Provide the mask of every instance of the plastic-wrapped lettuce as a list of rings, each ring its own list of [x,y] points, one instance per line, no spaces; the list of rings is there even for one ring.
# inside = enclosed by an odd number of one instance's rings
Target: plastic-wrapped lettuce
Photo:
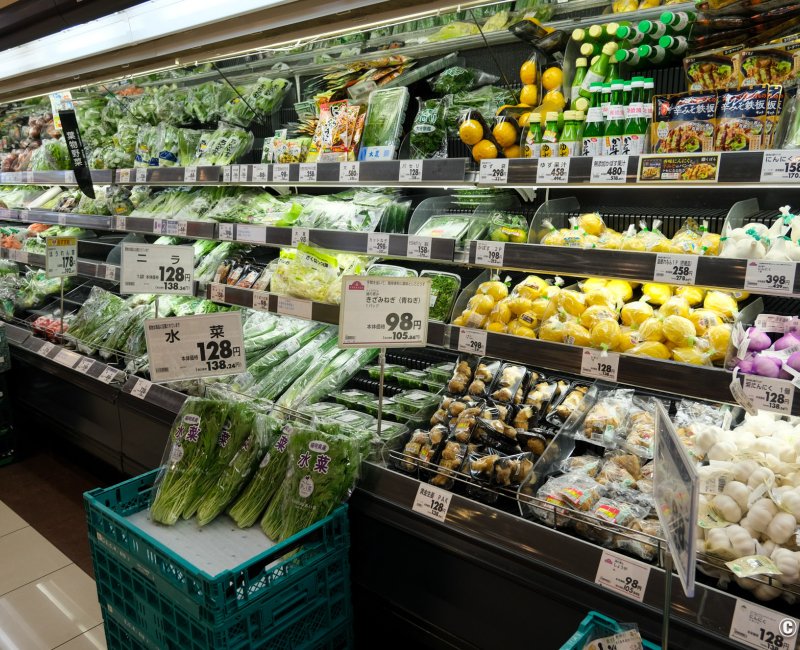
[[[199,166],[210,165],[228,165],[249,152],[253,144],[253,134],[245,130],[221,122],[217,130],[208,134],[207,140],[201,137],[198,147],[195,164]]]
[[[158,143],[159,133],[156,127],[146,125],[139,128],[135,153],[134,163],[134,167],[158,166]]]
[[[279,78],[275,79],[259,78],[256,83],[246,88],[238,88],[239,94],[235,96],[226,103],[222,112],[222,119],[231,123],[247,127],[257,114],[268,115],[278,109],[282,103],[291,86],[289,81]]]
[[[341,295],[341,276],[346,275],[362,275],[366,266],[364,258],[354,255],[329,253],[301,243],[296,251],[281,249],[279,262],[274,271],[271,283],[272,292],[330,304],[339,304]]]
[[[158,166],[167,167],[175,166],[179,164],[179,129],[169,124],[162,122],[157,126],[156,145],[155,149]]]
[[[34,152],[30,162],[29,169],[33,171],[45,171],[66,170],[70,169],[71,164],[68,150],[64,142],[60,140],[45,140],[39,148]]]

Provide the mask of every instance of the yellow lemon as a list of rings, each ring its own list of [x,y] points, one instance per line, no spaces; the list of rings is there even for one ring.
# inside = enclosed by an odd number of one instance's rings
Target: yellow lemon
[[[722,324],[722,319],[718,313],[712,310],[702,308],[704,309],[693,309],[689,316],[689,320],[693,323],[698,334],[701,335],[705,335],[708,330]]]
[[[513,145],[506,148],[503,151],[505,157],[510,159],[517,158],[522,158],[522,148],[518,145]]]
[[[474,160],[478,162],[484,159],[493,159],[497,157],[498,151],[494,143],[488,140],[484,139],[472,147],[472,155]]]
[[[503,299],[494,306],[489,316],[489,322],[499,321],[507,324],[512,320],[513,314],[509,304],[509,299]]]
[[[542,75],[542,85],[545,90],[552,91],[558,88],[562,85],[563,77],[563,71],[559,68],[554,66],[545,70]]]
[[[464,143],[470,146],[475,145],[482,140],[484,133],[482,125],[479,121],[472,119],[467,119],[459,126],[459,137]]]
[[[590,338],[592,347],[605,350],[615,350],[619,347],[622,334],[619,324],[614,320],[602,320],[595,323],[591,330]]]
[[[580,316],[580,321],[582,325],[588,329],[591,329],[594,325],[602,320],[612,320],[616,322],[617,318],[615,312],[605,305],[598,304],[587,307],[586,309]]]
[[[565,290],[560,292],[558,299],[558,307],[573,316],[580,316],[586,308],[586,302],[584,294],[578,292],[573,290]]]
[[[529,111],[523,113],[518,117],[517,122],[520,128],[528,128],[530,120],[530,117],[532,113]]]
[[[542,106],[547,107],[548,111],[546,112],[562,112],[566,105],[566,101],[563,94],[560,90],[549,90],[544,96],[542,100]]]
[[[530,84],[525,84],[520,91],[520,103],[532,107],[536,106],[538,102],[538,89],[536,85]]]
[[[651,304],[662,305],[667,302],[672,295],[672,289],[669,285],[661,283],[645,283],[642,288],[642,292],[648,299]]]
[[[638,326],[653,316],[654,312],[653,308],[647,303],[640,301],[636,301],[628,303],[622,307],[620,314],[622,323],[628,326]]]
[[[487,331],[498,333],[507,333],[507,326],[503,323],[499,321],[492,321],[494,322],[489,322],[486,328]]]
[[[688,347],[677,347],[672,349],[672,358],[676,361],[696,365],[708,365],[709,355],[693,345]]]
[[[512,312],[515,316],[519,316],[524,313],[532,309],[533,303],[532,299],[520,296],[510,298],[509,305]]]
[[[690,312],[690,308],[687,299],[681,296],[672,296],[659,308],[659,314],[664,317],[672,315],[677,315],[688,319]]]
[[[671,354],[670,350],[662,343],[654,341],[644,341],[629,349],[627,352],[634,355],[641,356],[646,356],[666,360],[670,358]]]
[[[483,294],[472,296],[467,305],[467,309],[482,315],[488,315],[495,306],[495,301],[491,296]]]
[[[591,338],[589,330],[578,323],[574,321],[569,321],[563,324],[563,341],[569,344],[584,347],[589,346]]]
[[[476,294],[480,294],[489,295],[495,301],[500,301],[508,296],[508,288],[504,283],[494,280],[496,281],[489,281],[481,283],[476,290]]]
[[[612,310],[616,310],[617,306],[620,301],[618,295],[606,287],[601,287],[596,289],[585,292],[586,296],[586,301],[589,306],[596,305],[603,305]]]
[[[640,339],[643,341],[660,342],[664,340],[664,336],[662,322],[660,319],[653,317],[642,322],[639,326],[637,331]]]
[[[522,325],[521,325],[516,328],[515,335],[533,339],[536,338],[535,332],[532,328]]]
[[[532,328],[537,327],[540,319],[539,318],[533,309],[532,309],[519,315],[518,319],[520,323]]]
[[[581,283],[581,290],[585,293],[589,293],[594,290],[604,288],[606,287],[608,280],[603,278],[588,278]]]
[[[528,60],[521,65],[520,72],[520,79],[523,84],[532,84],[536,81],[537,68],[536,64],[533,60]]]
[[[621,331],[619,341],[619,351],[624,352],[630,349],[641,342],[637,332],[629,327],[620,327]]]
[[[675,295],[684,297],[690,306],[694,307],[702,302],[706,294],[706,290],[695,286],[680,286],[675,288]]]
[[[599,214],[595,212],[596,213],[585,213],[580,215],[578,223],[581,228],[588,234],[598,236],[605,230],[605,223]]]
[[[611,280],[606,284],[606,288],[616,294],[621,302],[627,302],[632,298],[633,290],[631,283],[624,280]]]
[[[703,306],[718,313],[724,320],[734,320],[738,312],[738,308],[736,300],[730,294],[718,291],[708,291],[704,300]]]
[[[539,330],[539,338],[542,340],[556,342],[562,342],[564,334],[564,324],[560,322],[557,318],[552,317],[543,322]]]
[[[696,336],[696,332],[693,323],[687,318],[677,315],[670,315],[663,320],[662,329],[665,338],[678,345],[683,347],[692,345],[693,341]]]
[[[731,325],[727,324],[721,324],[708,329],[706,336],[711,348],[711,360],[718,361],[724,360],[730,343],[731,331]]]

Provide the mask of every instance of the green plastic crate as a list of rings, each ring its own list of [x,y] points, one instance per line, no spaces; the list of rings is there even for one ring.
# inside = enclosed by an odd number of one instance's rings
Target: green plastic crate
[[[601,634],[604,636],[609,636],[623,631],[623,628],[613,619],[595,611],[591,611],[580,624],[577,631],[561,646],[560,650],[581,650],[588,644],[595,634]],[[642,643],[645,650],[661,650],[659,646],[643,639]]]
[[[349,548],[349,532],[346,506],[341,506],[328,517],[237,567],[213,577],[192,565],[124,518],[149,507],[153,485],[159,470],[155,470],[107,489],[97,489],[84,494],[90,542],[92,546],[98,545],[157,584],[159,589],[192,615],[206,622],[215,623],[275,593],[277,589],[290,586],[293,581],[300,580],[319,563],[336,553]]]

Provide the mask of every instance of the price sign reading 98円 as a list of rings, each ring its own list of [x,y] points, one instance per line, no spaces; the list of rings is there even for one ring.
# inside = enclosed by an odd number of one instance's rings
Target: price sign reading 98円
[[[343,280],[339,330],[339,347],[424,347],[427,341],[428,315],[430,296],[430,278],[407,278],[359,276],[345,276]]]
[[[177,318],[150,319],[145,322],[145,330],[151,377],[154,382],[242,373],[246,369],[241,312],[222,312]]]

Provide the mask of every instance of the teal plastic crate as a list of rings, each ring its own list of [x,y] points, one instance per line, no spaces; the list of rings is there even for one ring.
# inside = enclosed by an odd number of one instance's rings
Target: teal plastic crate
[[[294,582],[301,581],[320,563],[349,548],[349,532],[346,506],[341,506],[328,517],[234,569],[212,576],[192,565],[124,518],[149,507],[153,485],[159,470],[155,470],[110,488],[93,490],[84,494],[91,547],[102,547],[118,561],[147,577],[159,591],[193,617],[205,623],[219,623],[283,589],[289,589]]]
[[[597,636],[598,634],[608,636],[621,632],[624,629],[613,619],[595,611],[591,611],[580,624],[578,629],[566,643],[561,646],[560,650],[583,650],[584,646],[589,643],[591,639]],[[643,647],[647,650],[661,650],[660,646],[643,640]]]
[[[342,629],[351,628],[352,612],[347,554],[343,550],[316,567],[315,571],[285,590],[215,624],[196,619],[166,595],[160,592],[150,580],[112,555],[102,545],[94,545],[92,550],[98,596],[104,620],[120,639],[119,646],[109,642],[109,649],[144,648],[150,650],[244,650],[263,647],[278,650],[293,650],[299,648],[350,648],[352,643],[336,644]]]

